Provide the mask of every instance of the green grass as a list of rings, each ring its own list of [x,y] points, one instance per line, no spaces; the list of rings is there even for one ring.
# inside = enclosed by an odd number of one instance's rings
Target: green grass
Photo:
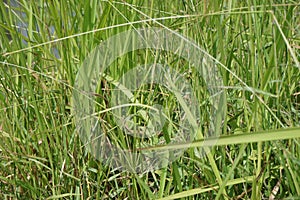
[[[16,4],[1,0],[0,5],[0,189],[0,199],[195,199],[273,199],[300,199],[300,4],[296,1],[255,0],[251,1],[209,1],[205,0],[157,1],[132,0],[126,1],[96,0],[80,1],[71,0],[67,1],[21,0]],[[109,159],[104,163],[94,158],[80,139],[74,118],[72,96],[77,74],[83,62],[92,50],[108,38],[124,31],[137,29],[144,27],[161,27],[191,39],[202,49],[213,57],[222,77],[226,96],[226,115],[222,123],[221,137],[213,147],[204,147],[211,152],[201,158],[200,151],[203,144],[200,133],[207,137],[211,116],[209,92],[203,79],[199,78],[195,69],[191,67],[189,62],[169,52],[146,49],[127,53],[112,63],[105,76],[98,83],[95,98],[97,104],[94,115],[101,119],[101,130],[111,138],[114,143],[124,147],[130,145],[138,151],[146,145],[152,144],[151,149],[158,151],[165,148],[179,149],[188,148],[182,156],[163,168],[150,172],[139,174],[117,170]],[[166,108],[164,113],[169,120],[162,129],[161,133],[148,140],[133,138],[124,134],[114,119],[116,114],[110,102],[114,90],[121,89],[119,79],[125,73],[136,66],[157,63],[166,64],[184,75],[195,90],[195,96],[201,101],[198,138],[191,144],[182,143],[170,146],[158,145],[162,138],[166,140],[176,136],[180,119],[176,109],[183,105],[183,101],[163,87],[151,84],[145,85],[134,91],[127,91],[136,101],[129,103],[129,112],[142,114],[134,119],[137,124],[145,126],[145,117],[141,109],[155,109],[154,104],[161,104]],[[271,193],[278,187],[278,192]],[[133,104],[144,105],[137,107]]]

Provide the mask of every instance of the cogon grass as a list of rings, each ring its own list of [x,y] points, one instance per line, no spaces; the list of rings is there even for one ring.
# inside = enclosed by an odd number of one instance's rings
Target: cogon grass
[[[299,93],[299,63],[298,59],[299,23],[299,5],[285,2],[278,4],[266,0],[261,2],[206,2],[206,6],[200,2],[191,1],[177,2],[134,1],[125,3],[116,1],[90,1],[86,3],[71,1],[67,2],[19,1],[18,9],[27,15],[21,18],[7,0],[1,2],[0,27],[1,40],[0,99],[1,110],[0,125],[0,198],[75,198],[79,199],[96,198],[126,198],[145,199],[162,197],[166,199],[183,198],[209,199],[220,198],[247,198],[260,199],[269,197],[280,179],[280,190],[275,194],[275,198],[290,198],[299,196],[299,153],[298,128],[292,128],[299,125],[299,107],[293,95]],[[74,78],[80,64],[88,53],[106,38],[125,30],[149,25],[154,26],[163,26],[193,39],[218,61],[227,92],[227,116],[223,124],[223,135],[219,141],[219,146],[213,147],[211,152],[215,165],[214,170],[208,158],[198,159],[192,148],[181,158],[166,168],[142,175],[134,175],[124,172],[120,172],[96,160],[87,153],[77,135],[70,110],[70,100]],[[131,65],[140,61],[151,62],[153,54],[148,51],[139,55],[133,53],[122,58],[122,69],[114,66],[115,79],[129,69]],[[111,107],[103,101],[99,101],[103,119],[106,123],[103,130],[118,130],[112,119]],[[27,35],[22,35],[16,23],[19,19],[28,24]],[[183,66],[183,71],[189,67],[170,55],[173,67]],[[99,90],[102,96],[109,99],[110,93],[106,90]],[[51,50],[55,46],[60,57],[54,56]],[[224,184],[216,183],[216,171]],[[171,127],[165,127],[165,132],[175,132]],[[114,88],[114,84],[108,81],[107,87]],[[192,145],[199,147],[201,141],[196,141]],[[148,93],[140,93],[144,100]],[[145,107],[152,102],[143,101]],[[162,92],[156,88],[155,93]],[[239,144],[244,142],[244,148]]]

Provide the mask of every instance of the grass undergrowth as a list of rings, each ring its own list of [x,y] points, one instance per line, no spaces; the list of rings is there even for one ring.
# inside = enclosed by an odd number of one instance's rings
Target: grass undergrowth
[[[287,0],[222,1],[192,0],[170,1],[150,1],[138,0],[120,1],[104,0],[70,1],[20,0],[0,0],[0,164],[0,199],[182,199],[300,199],[300,75],[300,6],[297,1]],[[222,130],[221,137],[214,146],[209,147],[210,153],[203,157],[198,154],[203,141],[199,138],[189,146],[184,143],[167,147],[177,149],[190,147],[182,156],[164,168],[141,174],[136,174],[116,169],[109,162],[103,163],[93,157],[87,150],[79,137],[74,120],[72,96],[77,73],[86,57],[90,54],[92,50],[108,38],[123,31],[137,29],[143,27],[159,27],[178,32],[182,35],[193,40],[198,46],[213,57],[222,77],[226,99],[226,115],[222,122]],[[112,140],[122,146],[130,145],[142,149],[144,143],[155,145],[154,150],[166,148],[160,144],[161,138],[168,139],[176,136],[181,116],[177,112],[182,103],[164,87],[151,84],[145,85],[129,94],[139,103],[151,108],[156,104],[162,104],[169,120],[158,135],[147,141],[140,139],[129,139],[118,126],[114,118],[115,113],[111,110],[111,97],[114,90],[118,89],[116,82],[124,74],[135,66],[156,63],[167,65],[183,74],[195,90],[196,97],[203,103],[199,106],[202,119],[198,119],[201,132],[207,136],[211,115],[209,93],[203,79],[199,78],[196,71],[192,69],[187,61],[171,53],[147,49],[127,53],[115,61],[105,73],[110,74],[98,81],[96,96],[97,106],[96,110],[104,133],[109,134]],[[141,108],[132,106],[129,112],[140,113]],[[137,116],[134,121],[142,126],[146,123]]]

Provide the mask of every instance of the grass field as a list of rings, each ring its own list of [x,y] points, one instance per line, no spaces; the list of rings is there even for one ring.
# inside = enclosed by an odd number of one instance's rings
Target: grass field
[[[271,199],[300,199],[300,10],[300,3],[295,0],[212,1],[204,0],[131,0],[125,1],[102,0],[70,1],[48,0],[0,0],[0,195],[0,199]],[[186,149],[183,154],[161,168],[141,173],[135,173],[115,167],[113,156],[104,162],[94,157],[80,137],[73,96],[78,76],[85,60],[97,46],[117,34],[126,31],[154,27],[178,34],[195,42],[196,48],[204,50],[220,74],[225,102],[218,102],[225,110],[225,116],[214,115],[211,93],[207,81],[197,73],[198,68],[174,53],[162,50],[142,49],[129,52],[112,62],[96,85],[95,94],[85,94],[94,97],[95,107],[92,114],[97,117],[102,133],[109,136],[113,144],[138,151],[150,143],[152,151]],[[137,66],[145,66],[153,63],[160,63],[173,69],[183,76],[192,87],[195,97],[201,103],[194,108],[202,114],[195,118],[193,114],[180,115],[180,108],[185,106],[183,98],[171,92],[167,88],[157,84],[145,84],[133,91],[120,89],[121,77]],[[128,92],[140,104],[129,103],[129,112],[133,115],[134,127],[149,127],[144,119],[137,115],[155,108],[157,104],[161,105],[168,120],[162,124],[152,138],[135,137],[125,134],[118,124],[116,108],[123,105],[112,105],[114,91]],[[197,134],[193,143],[182,142],[166,146],[174,137],[180,137],[180,123],[184,118],[197,123]],[[203,147],[203,139],[217,132],[221,135],[214,145]],[[211,131],[210,124],[215,117],[218,129]],[[207,152],[203,157],[201,149]]]

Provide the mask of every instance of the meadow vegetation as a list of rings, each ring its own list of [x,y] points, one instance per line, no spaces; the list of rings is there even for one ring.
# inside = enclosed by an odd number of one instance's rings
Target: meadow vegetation
[[[162,1],[148,0],[89,0],[83,1],[35,0],[1,1],[0,6],[0,187],[0,199],[180,199],[300,199],[300,193],[300,5],[298,1],[288,0],[260,0],[246,1],[168,0]],[[179,158],[164,168],[140,174],[116,170],[109,162],[104,163],[94,158],[87,150],[79,137],[74,120],[72,96],[76,75],[85,59],[91,51],[109,37],[127,30],[132,30],[143,27],[160,27],[175,31],[192,40],[214,58],[222,78],[226,95],[226,115],[222,122],[222,131],[220,139],[207,156],[199,157],[195,149],[200,148],[201,141],[197,141]],[[102,122],[101,129],[122,146],[126,146],[126,138],[118,127],[114,120],[114,114],[110,109],[111,91],[116,88],[113,82],[134,66],[157,62],[165,64],[183,73],[195,89],[196,96],[203,103],[199,106],[202,114],[199,125],[202,133],[207,133],[210,107],[209,94],[204,82],[190,67],[188,62],[169,52],[158,51],[154,52],[148,49],[128,53],[113,63],[107,73],[110,77],[100,79],[97,91],[97,111],[108,110],[98,115]],[[156,85],[145,85],[133,93],[140,103],[150,106],[156,103],[162,104],[173,121],[164,127],[160,136],[155,136],[153,141],[159,141],[160,137],[168,138],[175,134],[177,120],[176,109],[180,104],[173,94],[168,94],[167,89]],[[141,141],[137,139],[130,144],[138,146]],[[137,119],[136,123],[144,124]],[[183,148],[176,145],[172,148]]]

